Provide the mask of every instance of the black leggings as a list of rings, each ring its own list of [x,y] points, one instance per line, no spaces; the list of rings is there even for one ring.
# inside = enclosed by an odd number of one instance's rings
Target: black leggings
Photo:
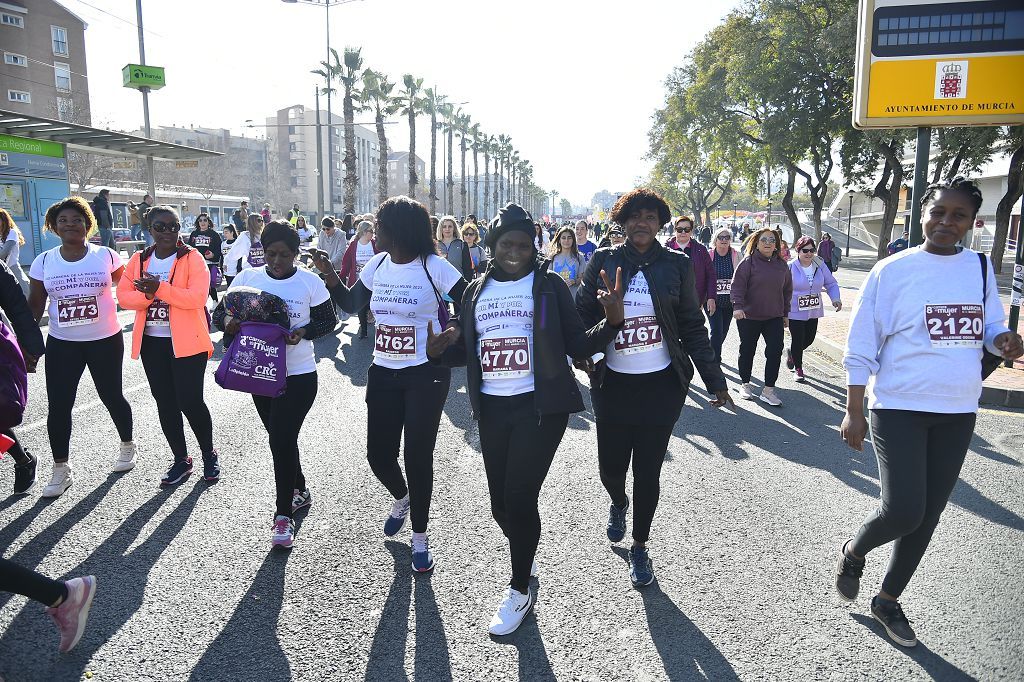
[[[64,582],[51,579],[4,558],[0,558],[0,591],[11,592],[28,597],[47,606],[51,606],[67,597],[67,588]]]
[[[276,398],[253,395],[253,401],[262,422],[268,433],[271,453],[273,461],[276,493],[276,515],[292,517],[292,503],[294,490],[306,490],[306,483],[301,467],[298,437],[305,418],[312,406],[318,391],[317,372],[287,376],[286,393]]]
[[[64,341],[49,335],[46,344],[46,365],[45,380],[49,410],[47,421],[48,436],[54,461],[67,461],[70,453],[70,439],[72,428],[72,411],[77,395],[77,387],[87,366],[99,397],[112,419],[122,442],[131,441],[133,436],[132,411],[122,392],[122,365],[124,349],[123,335],[119,332],[107,338],[93,341]]]
[[[201,454],[207,455],[213,452],[213,430],[210,412],[204,401],[204,382],[208,356],[206,352],[179,358],[174,357],[171,338],[143,335],[141,347],[141,359],[157,408],[161,427],[176,461],[184,461],[187,457],[187,447],[183,428],[182,415],[186,417],[197,440]]]
[[[753,320],[745,318],[737,321],[737,329],[740,339],[738,369],[742,383],[750,383],[753,366],[753,360],[759,338],[763,337],[766,344],[764,353],[765,357],[765,367],[764,386],[769,387],[774,387],[778,377],[784,345],[784,329],[783,318],[779,317],[766,320]]]
[[[818,318],[814,318],[807,320],[789,320],[789,326],[792,342],[790,350],[794,361],[795,368],[802,368],[802,359],[804,350],[810,347],[815,339],[818,325]]]
[[[525,394],[506,397],[482,394],[479,424],[480,441],[488,484],[492,514],[509,542],[512,568],[511,586],[522,594],[527,593],[531,567],[540,538],[541,522],[538,507],[539,494],[568,422],[568,413],[545,415],[538,420],[533,391]]]
[[[369,305],[366,305],[358,311],[358,318],[361,329],[367,327],[368,321]]]
[[[849,547],[854,554],[862,557],[875,548],[895,540],[888,568],[882,583],[882,590],[893,597],[899,598],[917,569],[959,476],[975,427],[976,413],[940,414],[900,410],[872,410],[870,414],[871,435],[878,463],[881,492],[881,506],[867,518]]]
[[[17,465],[27,462],[29,458],[28,455],[19,442],[13,430],[9,429],[1,429],[0,433],[12,439],[14,442],[6,452],[11,455]]]
[[[426,532],[433,484],[433,456],[440,419],[450,386],[451,374],[449,369],[425,363],[420,365],[396,370],[372,364],[368,372],[366,397],[367,409],[367,459],[374,474],[396,500],[409,495],[412,530],[418,533]],[[404,443],[405,477],[397,461],[404,429]]]

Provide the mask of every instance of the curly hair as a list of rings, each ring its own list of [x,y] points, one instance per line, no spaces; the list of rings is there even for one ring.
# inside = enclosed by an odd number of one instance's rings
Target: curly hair
[[[43,231],[48,231],[56,234],[56,225],[57,217],[63,210],[70,209],[75,211],[83,216],[87,229],[86,238],[92,236],[98,228],[97,222],[88,203],[82,197],[75,196],[68,197],[50,206],[45,213]]]
[[[960,192],[966,195],[972,203],[974,209],[972,218],[976,217],[981,207],[983,200],[982,192],[975,182],[962,176],[958,176],[945,182],[933,183],[928,185],[922,197],[921,202],[922,209],[940,191],[947,190]]]
[[[668,205],[662,197],[649,188],[637,188],[621,196],[611,209],[610,220],[623,226],[629,217],[638,211],[647,209],[657,211],[660,225],[668,223],[671,217],[671,212]]]

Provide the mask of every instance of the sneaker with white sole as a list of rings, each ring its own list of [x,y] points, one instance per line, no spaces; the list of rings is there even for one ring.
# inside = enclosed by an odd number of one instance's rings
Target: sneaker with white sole
[[[738,390],[741,398],[749,400],[753,400],[755,396],[753,389],[753,385],[748,382],[741,384]]]
[[[500,636],[511,634],[518,628],[529,614],[534,605],[534,598],[531,590],[526,595],[509,586],[503,599],[492,618],[489,627],[489,634]]]
[[[311,491],[307,488],[301,491],[297,489],[293,489],[292,510],[293,514],[299,510],[310,506],[312,502]]]
[[[781,406],[783,403],[776,393],[774,387],[766,387],[763,388],[759,397],[760,401],[775,407]]]
[[[385,521],[384,528],[384,534],[389,537],[396,535],[403,527],[410,510],[410,500],[408,494],[401,499],[394,501],[391,512]]]
[[[806,377],[802,368],[795,368],[795,375],[794,380],[799,383],[805,383]]]
[[[272,546],[287,549],[293,546],[295,531],[294,520],[288,517],[281,515],[275,516],[272,531]]]
[[[70,580],[65,583],[67,590],[67,597],[56,607],[45,608],[46,613],[52,617],[60,632],[60,638],[59,651],[64,654],[71,650],[79,641],[84,633],[97,584],[95,577],[91,575]]]
[[[532,561],[530,576],[535,578],[539,576],[539,568],[537,563],[535,559]]]
[[[134,441],[120,442],[120,452],[113,465],[112,470],[119,473],[129,471],[135,467],[137,456],[137,448]]]
[[[426,533],[420,534],[414,532],[411,543],[412,553],[412,568],[415,572],[424,573],[432,571],[434,567],[434,561],[429,546],[429,541]]]
[[[916,635],[902,609],[901,605],[897,602],[876,596],[871,600],[871,612],[876,621],[882,624],[889,637],[898,644],[905,647],[914,647],[917,643]]]
[[[26,494],[35,483],[37,478],[37,466],[38,462],[37,458],[30,453],[26,452],[29,461],[22,464],[14,464],[15,477],[13,493],[16,495]]]
[[[53,473],[50,482],[45,486],[41,492],[41,496],[45,498],[53,498],[58,497],[66,491],[73,483],[73,474],[72,469],[68,463],[55,463],[53,467]]]

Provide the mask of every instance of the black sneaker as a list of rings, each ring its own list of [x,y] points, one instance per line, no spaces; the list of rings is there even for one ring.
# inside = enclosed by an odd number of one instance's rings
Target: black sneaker
[[[607,526],[607,537],[612,542],[618,542],[623,539],[626,531],[626,515],[629,505],[629,500],[627,496],[626,504],[621,508],[614,504],[610,504]]]
[[[15,464],[15,476],[13,493],[16,495],[26,494],[36,481],[36,473],[38,460],[27,451],[26,454],[29,457],[29,461],[23,464]]]
[[[794,370],[795,366],[795,362],[792,353],[791,349],[787,349],[787,354],[786,365],[788,370]]]
[[[221,473],[219,463],[219,456],[217,451],[213,450],[210,454],[203,454],[204,480],[211,482],[219,480]]]
[[[648,553],[646,547],[636,546],[632,546],[629,551],[630,576],[631,582],[635,588],[643,587],[651,584],[654,580],[653,566]]]
[[[875,596],[871,602],[871,612],[875,619],[882,624],[890,638],[899,645],[906,647],[916,646],[917,642],[916,635],[898,602],[885,599]]]
[[[849,557],[845,551],[846,543],[841,549],[838,561],[835,588],[843,600],[850,602],[855,600],[859,592],[859,585],[865,564],[864,560],[858,561]]]
[[[166,486],[179,484],[183,481],[192,473],[193,467],[193,461],[191,457],[188,457],[184,460],[175,462],[161,479],[161,485]]]
[[[293,515],[299,510],[310,506],[312,502],[311,494],[307,486],[307,489],[301,491],[297,489],[293,489],[292,511]]]

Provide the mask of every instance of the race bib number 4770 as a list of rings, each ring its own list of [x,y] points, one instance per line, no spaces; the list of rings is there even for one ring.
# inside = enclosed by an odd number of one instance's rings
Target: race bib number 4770
[[[947,304],[943,305],[925,305],[925,319],[932,347],[937,348],[982,348],[984,340],[984,313],[983,306],[979,304]]]
[[[374,354],[378,357],[395,360],[407,360],[416,358],[416,331],[414,326],[410,325],[399,326],[378,324],[375,329],[375,350]]]
[[[481,340],[480,359],[483,377],[488,380],[520,378],[529,375],[531,371],[529,346],[527,337],[507,337]]]
[[[97,296],[88,296],[70,297],[57,300],[58,316],[58,326],[63,327],[69,327],[93,324],[98,321],[98,309]]]

